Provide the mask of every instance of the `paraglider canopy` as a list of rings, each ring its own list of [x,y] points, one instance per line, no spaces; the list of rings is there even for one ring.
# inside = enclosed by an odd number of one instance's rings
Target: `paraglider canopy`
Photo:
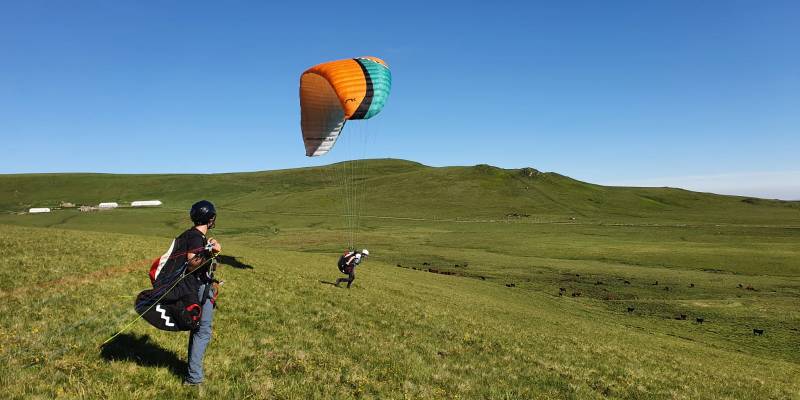
[[[391,87],[391,72],[383,60],[373,57],[360,57],[323,63],[310,68],[301,75],[300,84],[301,128],[307,156],[317,156],[325,154],[333,147],[347,120],[368,119],[379,113],[387,100]]]

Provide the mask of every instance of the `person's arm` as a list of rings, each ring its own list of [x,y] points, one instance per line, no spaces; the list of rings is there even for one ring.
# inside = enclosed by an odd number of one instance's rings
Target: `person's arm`
[[[203,265],[210,255],[208,251],[205,250],[205,241],[200,234],[195,233],[189,240],[188,247],[190,250],[187,254],[187,268],[190,273]],[[210,244],[214,239],[209,239]]]
[[[206,258],[203,252],[198,253],[187,253],[188,262],[188,266],[187,268],[190,273],[199,267],[205,262]]]

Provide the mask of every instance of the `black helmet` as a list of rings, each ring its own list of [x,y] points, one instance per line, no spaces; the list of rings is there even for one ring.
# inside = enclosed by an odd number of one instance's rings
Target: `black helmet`
[[[202,200],[194,204],[193,204],[190,210],[190,217],[195,225],[203,225],[211,223],[215,219],[216,215],[216,210],[213,204],[209,201],[205,200]]]

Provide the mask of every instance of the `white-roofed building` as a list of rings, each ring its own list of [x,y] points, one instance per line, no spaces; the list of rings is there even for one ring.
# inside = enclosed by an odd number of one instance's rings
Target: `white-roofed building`
[[[159,200],[147,200],[145,201],[135,201],[131,202],[131,206],[134,207],[144,207],[161,206],[162,202]]]
[[[37,213],[47,213],[51,212],[51,209],[49,208],[30,208],[28,212],[32,214]]]
[[[101,203],[97,206],[101,209],[110,209],[119,207],[118,203],[114,202],[108,202],[104,203]]]

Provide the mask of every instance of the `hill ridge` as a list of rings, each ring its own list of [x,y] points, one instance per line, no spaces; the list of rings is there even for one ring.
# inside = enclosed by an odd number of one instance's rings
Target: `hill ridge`
[[[566,220],[617,221],[650,220],[761,224],[800,224],[800,202],[773,200],[695,192],[682,189],[605,186],[585,182],[554,172],[542,172],[532,167],[508,169],[487,165],[431,167],[412,161],[387,158],[354,161],[360,190],[364,190],[364,206],[374,214],[421,218],[492,218],[546,216]],[[207,174],[108,174],[102,173],[26,174],[0,175],[0,209],[12,212],[26,211],[30,207],[57,207],[62,202],[92,205],[109,201],[126,202],[145,199],[160,199],[169,207],[185,207],[200,198],[211,198],[226,206],[255,211],[264,209],[289,212],[312,209],[332,213],[340,212],[336,204],[341,195],[341,187],[335,176],[345,168],[353,168],[350,164],[337,163],[320,166],[251,172]]]

